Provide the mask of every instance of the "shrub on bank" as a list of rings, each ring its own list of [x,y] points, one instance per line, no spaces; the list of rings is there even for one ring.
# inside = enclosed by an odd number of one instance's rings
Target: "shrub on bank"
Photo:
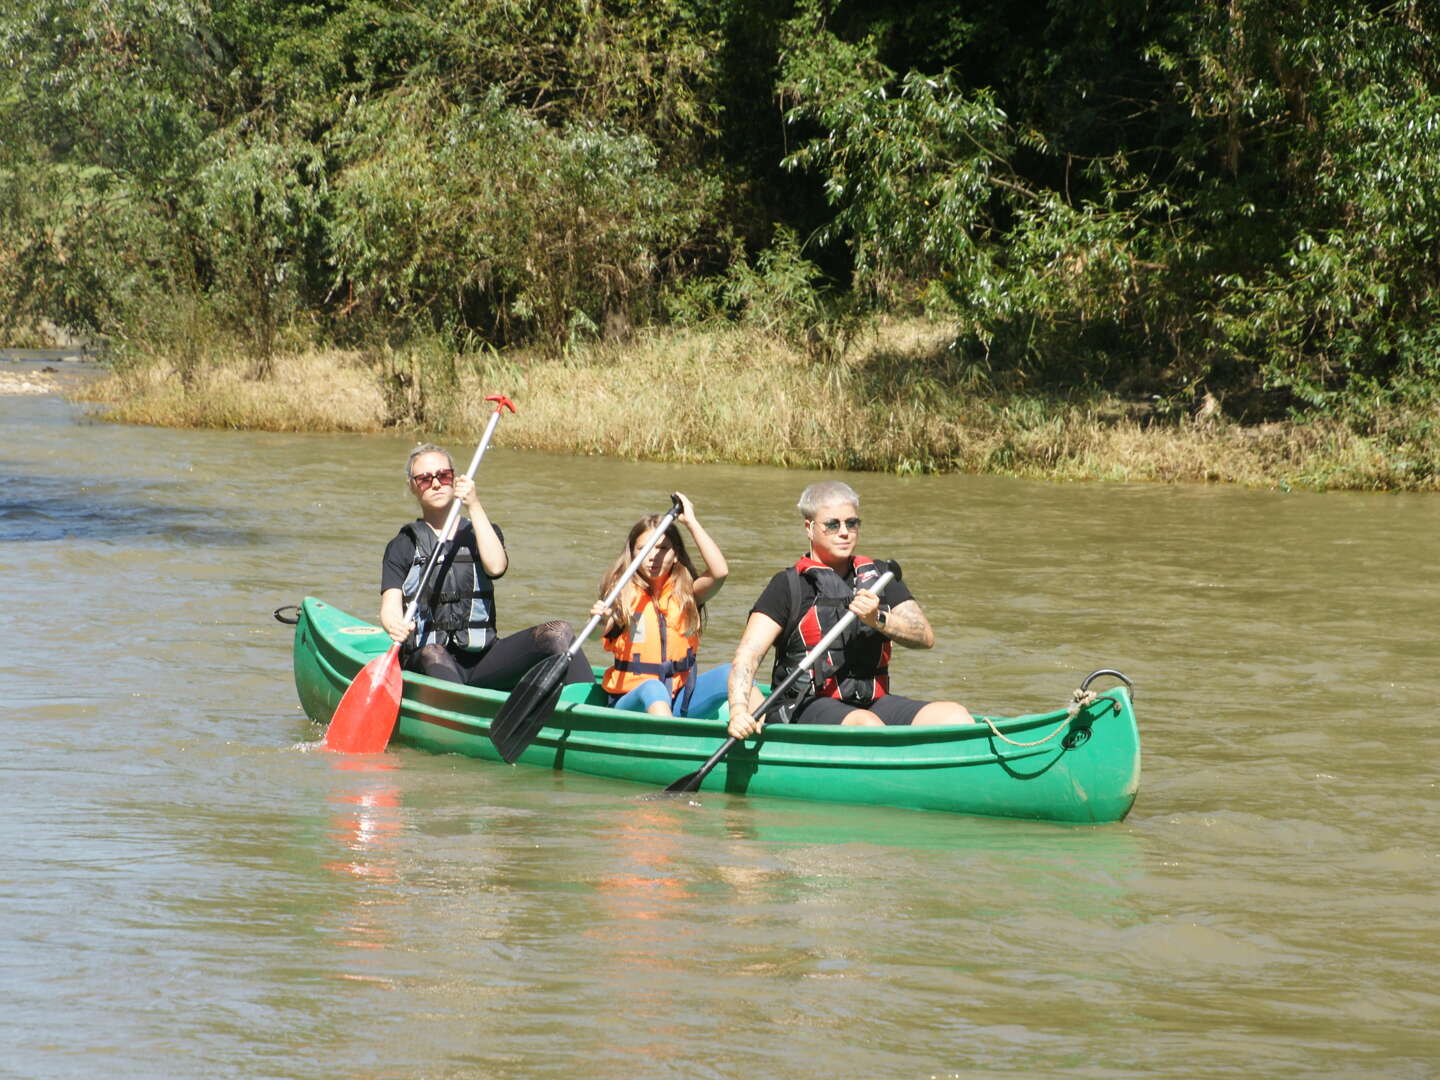
[[[456,354],[435,343],[365,352],[311,351],[278,357],[272,379],[254,380],[246,357],[195,366],[188,381],[177,378],[175,359],[134,358],[82,392],[112,420],[175,426],[246,428],[275,431],[374,431],[399,429],[450,440],[478,437],[490,415],[485,394],[506,393],[520,408],[505,424],[505,444],[517,447],[648,460],[766,464],[800,468],[914,472],[956,471],[1070,480],[1221,482],[1251,486],[1374,489],[1440,488],[1440,426],[1423,410],[1391,416],[1384,431],[1365,435],[1331,418],[1240,426],[1215,413],[1159,418],[1143,404],[1096,393],[1063,398],[996,388],[950,349],[947,329],[914,319],[868,330],[841,358],[818,362],[802,347],[758,330],[729,329],[644,334],[626,344],[596,344],[556,357],[541,352]]]
[[[248,429],[279,432],[298,431],[372,432],[384,428],[385,398],[372,370],[355,353],[310,351],[276,358],[270,379],[253,379],[253,361],[242,352],[229,361],[192,365],[193,358],[134,357],[113,367],[108,378],[89,382],[75,391],[77,399],[96,405],[101,416],[112,421],[172,427]]]

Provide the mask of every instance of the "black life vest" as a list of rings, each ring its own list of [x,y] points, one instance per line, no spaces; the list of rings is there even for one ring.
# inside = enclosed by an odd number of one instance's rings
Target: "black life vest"
[[[856,590],[864,588],[883,574],[887,566],[867,557],[853,556],[853,586],[828,566],[806,556],[786,572],[791,588],[791,622],[782,632],[772,676],[772,686],[782,682],[847,612]],[[831,697],[864,707],[888,692],[891,641],[856,619],[817,660],[808,677],[802,675],[784,696],[786,705],[777,719],[787,720],[798,704],[808,697]]]
[[[430,575],[416,611],[416,631],[405,645],[409,651],[431,644],[447,645],[473,652],[484,652],[496,639],[496,627],[493,583],[482,569],[473,526],[467,521],[461,523],[454,538],[446,547]],[[439,541],[433,529],[421,519],[401,527],[415,542],[415,553],[401,591],[407,604],[414,598],[420,578]]]

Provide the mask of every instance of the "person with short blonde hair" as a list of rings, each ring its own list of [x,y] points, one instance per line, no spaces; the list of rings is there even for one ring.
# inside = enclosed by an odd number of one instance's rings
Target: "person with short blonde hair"
[[[771,683],[779,685],[848,611],[857,617],[817,662],[810,673],[797,679],[769,718],[789,722],[860,726],[957,724],[974,722],[968,710],[954,701],[924,702],[889,692],[889,663],[892,646],[927,649],[934,646],[933,628],[901,577],[898,564],[861,555],[857,550],[861,525],[859,494],[841,481],[822,481],[806,487],[797,504],[809,545],[808,555],[774,576],[752,608],[732,663],[729,684],[729,734],[742,740],[762,730],[765,720],[752,715],[754,679],[761,660],[772,645],[776,651]],[[879,595],[868,587],[893,568],[895,576]]]

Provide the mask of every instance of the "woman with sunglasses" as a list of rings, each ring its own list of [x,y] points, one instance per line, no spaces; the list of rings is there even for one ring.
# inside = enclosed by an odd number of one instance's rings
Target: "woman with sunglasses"
[[[889,693],[889,661],[893,644],[926,649],[934,646],[934,632],[922,610],[900,578],[899,566],[857,554],[860,496],[847,484],[829,480],[808,486],[797,503],[810,547],[807,555],[773,577],[752,609],[731,667],[729,683],[730,735],[743,740],[763,729],[764,719],[752,716],[754,676],[764,655],[773,645],[777,652],[771,680],[777,685],[795,669],[802,659],[849,610],[857,617],[805,676],[801,676],[769,718],[787,722],[864,726],[973,723],[970,713],[956,701],[924,702]],[[880,596],[866,586],[893,567],[896,574]]]
[[[401,528],[387,546],[382,563],[380,623],[393,640],[402,644],[401,657],[407,669],[453,682],[501,690],[512,689],[526,672],[547,657],[566,652],[576,637],[572,624],[562,621],[545,622],[502,638],[498,636],[493,582],[509,569],[501,530],[490,522],[469,476],[457,475],[449,452],[431,443],[413,449],[407,463],[407,482],[420,507],[420,517]],[[460,519],[456,534],[429,577],[413,622],[405,621],[405,611],[444,529],[452,502],[459,499],[470,520]],[[595,676],[579,650],[571,661],[565,682],[593,682]]]
[[[615,658],[600,680],[614,707],[664,716],[697,716],[711,714],[726,699],[729,665],[700,674],[696,667],[706,603],[717,594],[729,572],[727,562],[713,539],[697,520],[691,501],[682,493],[675,493],[683,508],[608,610],[600,599],[592,607],[590,614],[603,617],[604,646]],[[648,544],[663,516],[648,514],[630,528],[626,543],[600,584],[599,596],[607,597],[638,552]],[[694,565],[679,529],[681,523],[688,530],[706,567],[702,572]]]

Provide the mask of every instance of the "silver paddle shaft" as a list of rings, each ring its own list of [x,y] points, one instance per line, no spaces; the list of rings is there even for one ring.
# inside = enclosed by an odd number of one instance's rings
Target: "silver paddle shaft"
[[[666,531],[683,509],[677,500],[654,529],[649,541],[630,563],[613,588],[603,601],[604,607],[608,610],[625,586],[654,548],[664,536]],[[588,636],[605,616],[604,612],[592,616],[566,653],[573,657],[579,650]]]
[[[405,610],[404,621],[409,622],[414,620],[426,584],[443,548],[454,537],[461,508],[460,499],[453,499],[442,533],[418,583],[415,595]],[[492,414],[485,431],[467,470],[464,475],[472,478],[486,450],[502,413],[498,406]]]

